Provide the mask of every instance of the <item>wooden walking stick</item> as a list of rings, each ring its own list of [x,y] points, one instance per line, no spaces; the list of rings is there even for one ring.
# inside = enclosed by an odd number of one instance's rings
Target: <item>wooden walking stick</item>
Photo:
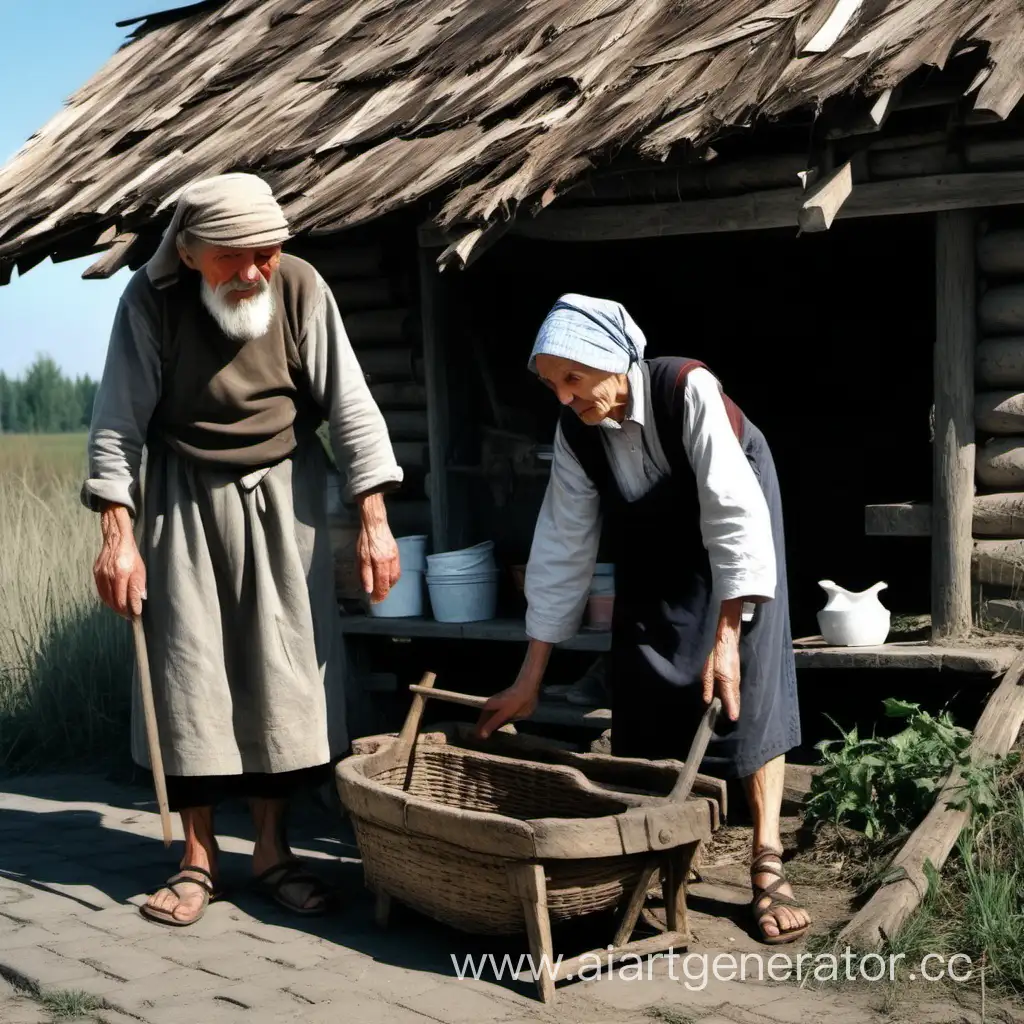
[[[144,712],[150,762],[160,813],[165,847],[169,847],[172,841],[171,824],[162,759],[146,642],[141,615],[132,615],[132,622],[137,665],[140,681]]]

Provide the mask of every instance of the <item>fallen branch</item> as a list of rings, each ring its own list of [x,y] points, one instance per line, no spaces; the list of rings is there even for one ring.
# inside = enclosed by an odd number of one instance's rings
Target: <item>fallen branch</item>
[[[959,769],[955,769],[944,784],[930,812],[912,833],[891,864],[886,880],[839,934],[838,944],[861,950],[876,949],[896,935],[927,892],[928,884],[925,867],[929,863],[937,871],[941,869],[969,818],[969,808],[954,811],[946,805],[961,796],[957,791],[964,781]],[[973,760],[981,755],[1003,756],[1010,751],[1024,722],[1024,655],[1019,655],[1007,671],[979,718],[968,750]]]

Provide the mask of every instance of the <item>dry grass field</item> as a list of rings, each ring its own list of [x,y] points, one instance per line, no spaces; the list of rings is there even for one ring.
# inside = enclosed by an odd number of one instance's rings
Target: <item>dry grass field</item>
[[[0,436],[0,771],[84,763],[123,749],[126,742],[132,659],[131,637],[128,625],[98,603],[90,573],[101,539],[96,516],[81,505],[78,493],[85,473],[85,434]]]

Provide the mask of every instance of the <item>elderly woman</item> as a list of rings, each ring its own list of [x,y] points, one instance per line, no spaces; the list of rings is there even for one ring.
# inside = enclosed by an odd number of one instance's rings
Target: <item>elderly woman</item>
[[[476,727],[483,738],[506,721],[530,717],[553,646],[575,634],[582,619],[602,530],[615,565],[616,593],[610,666],[613,714],[612,751],[617,756],[683,759],[705,706],[717,692],[724,709],[701,769],[725,779],[741,778],[753,821],[752,911],[765,943],[790,942],[806,933],[811,918],[797,903],[783,873],[780,821],[785,753],[801,741],[786,585],[782,510],[774,463],[764,436],[722,392],[717,380],[701,362],[675,357],[644,360],[645,337],[624,308],[614,302],[568,293],[553,306],[538,334],[528,367],[556,394],[563,407],[556,432],[551,476],[534,535],[526,576],[528,651],[515,684],[488,700]]]

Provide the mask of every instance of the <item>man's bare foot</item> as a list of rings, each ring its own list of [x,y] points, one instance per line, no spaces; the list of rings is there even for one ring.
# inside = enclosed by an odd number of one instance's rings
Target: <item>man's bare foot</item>
[[[793,941],[803,936],[810,926],[811,918],[807,911],[797,904],[792,888],[785,877],[780,852],[766,847],[757,852],[751,863],[751,878],[754,897],[752,902],[754,917],[765,941],[772,944]]]
[[[282,799],[253,798],[249,802],[256,833],[252,862],[252,870],[256,888],[290,910],[299,913],[316,914],[325,911],[329,892],[328,886],[309,872],[308,868],[295,857],[288,845],[285,824],[286,802]]]
[[[209,901],[214,895],[215,885],[212,875],[199,865],[185,864],[180,871],[171,877],[165,885],[152,895],[142,909],[143,914],[149,918],[173,924],[186,925],[192,924],[202,916]]]
[[[181,810],[181,816],[185,839],[185,848],[180,871],[169,879],[165,886],[155,892],[141,909],[144,916],[170,924],[185,925],[192,923],[202,915],[209,900],[213,898],[217,887],[216,863],[218,850],[213,825],[213,807],[195,807]]]

